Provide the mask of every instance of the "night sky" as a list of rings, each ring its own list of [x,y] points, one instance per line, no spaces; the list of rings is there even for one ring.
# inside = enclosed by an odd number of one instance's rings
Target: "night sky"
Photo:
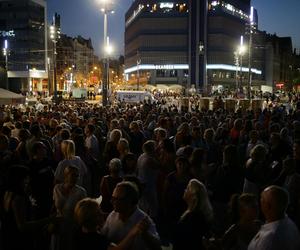
[[[85,38],[92,38],[93,46],[97,54],[101,56],[101,47],[103,39],[103,16],[100,10],[100,0],[48,0],[48,19],[52,21],[52,17],[55,12],[61,15],[61,20],[62,32],[68,35],[73,36],[81,35]],[[299,20],[300,0],[252,0],[252,5],[258,10],[259,22],[259,30],[265,30],[271,34],[275,33],[279,36],[291,36],[293,39],[293,46],[300,50],[300,35]],[[108,34],[110,37],[110,41],[114,49],[114,56],[118,56],[123,53],[124,41],[124,15],[133,0],[110,0],[115,2],[114,7],[115,13],[109,16],[108,25]]]

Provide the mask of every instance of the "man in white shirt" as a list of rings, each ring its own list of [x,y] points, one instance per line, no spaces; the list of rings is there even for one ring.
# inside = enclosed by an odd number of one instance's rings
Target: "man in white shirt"
[[[248,250],[300,250],[300,235],[298,230],[295,224],[287,217],[286,212],[289,200],[288,192],[282,188],[277,186],[270,186],[263,191],[261,195],[261,209],[265,217],[266,221],[265,225],[262,226],[260,230],[252,240],[248,246]]]
[[[161,250],[159,237],[154,224],[147,214],[137,207],[137,205],[139,198],[139,193],[136,185],[132,183],[127,181],[122,181],[124,182],[118,183],[112,194],[112,202],[114,209],[109,215],[102,229],[102,233],[106,236],[111,243],[118,244],[125,238],[134,227],[138,225],[140,233],[136,234],[134,238],[131,242],[130,249],[135,250],[145,250],[149,249],[154,250]]]

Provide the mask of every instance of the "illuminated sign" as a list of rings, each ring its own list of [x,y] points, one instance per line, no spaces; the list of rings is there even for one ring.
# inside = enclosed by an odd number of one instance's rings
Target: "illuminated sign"
[[[0,36],[3,37],[15,37],[15,35],[14,30],[9,30],[11,31],[0,31]]]
[[[174,65],[155,65],[155,69],[174,69]]]
[[[166,2],[162,2],[164,3],[160,3],[160,7],[161,9],[166,8],[173,8],[174,7],[174,3]]]

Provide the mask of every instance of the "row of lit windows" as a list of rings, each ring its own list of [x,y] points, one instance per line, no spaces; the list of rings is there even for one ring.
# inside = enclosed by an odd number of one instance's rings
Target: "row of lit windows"
[[[249,15],[244,12],[241,10],[237,8],[230,4],[223,1],[217,0],[213,0],[209,5],[209,10],[216,10],[217,7],[221,7],[224,11],[232,15],[237,16],[242,19],[246,19],[245,20],[249,19]]]
[[[187,13],[188,11],[188,7],[186,3],[180,3],[182,4],[176,3],[176,4],[172,2],[160,2],[162,3],[152,4],[147,4],[145,5],[141,4],[140,3],[138,7],[128,19],[126,22],[126,27],[140,14],[142,10],[152,13],[156,12],[167,13],[177,12],[182,13]]]

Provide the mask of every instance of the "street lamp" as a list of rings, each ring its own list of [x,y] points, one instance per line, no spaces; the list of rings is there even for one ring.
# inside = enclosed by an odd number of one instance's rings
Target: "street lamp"
[[[8,78],[8,52],[9,54],[8,45],[8,41],[6,40],[4,40],[4,43],[3,54],[5,57],[5,66],[7,77]],[[8,91],[8,79],[6,81],[6,88]]]
[[[137,51],[137,90],[139,90],[140,82],[140,68],[141,60],[139,51]]]
[[[236,68],[236,76],[235,74],[236,80],[236,92],[238,92],[239,86],[238,74],[239,60],[239,55],[238,50],[236,51],[234,51],[234,61]]]
[[[238,89],[241,88],[241,90],[243,86],[242,85],[242,78],[243,72],[242,74],[243,62],[243,56],[245,53],[246,49],[244,45],[244,38],[245,37],[241,36],[240,41],[240,45],[238,49],[238,53],[240,57],[240,85]]]
[[[51,26],[50,27],[50,39],[52,40],[53,44],[53,75],[54,93],[54,101],[57,102],[57,70],[56,55],[57,57],[56,45],[58,41],[59,38],[60,40],[60,16],[55,13],[54,17],[53,18],[53,22]]]
[[[107,94],[109,82],[109,55],[112,51],[112,49],[109,45],[109,40],[107,34],[108,18],[108,14],[111,13],[115,13],[112,9],[112,3],[108,0],[101,0],[102,8],[101,7],[101,12],[103,12],[104,18],[104,30],[103,28],[104,34],[103,40],[104,42],[104,68],[105,68],[103,76],[102,91],[102,103],[105,107],[108,103],[108,96]]]
[[[249,18],[249,37],[248,54],[249,54],[248,59],[248,95],[248,99],[251,100],[251,94],[252,76],[251,70],[252,64],[252,45],[253,35],[255,27],[254,16],[254,10],[253,6],[251,6]]]

